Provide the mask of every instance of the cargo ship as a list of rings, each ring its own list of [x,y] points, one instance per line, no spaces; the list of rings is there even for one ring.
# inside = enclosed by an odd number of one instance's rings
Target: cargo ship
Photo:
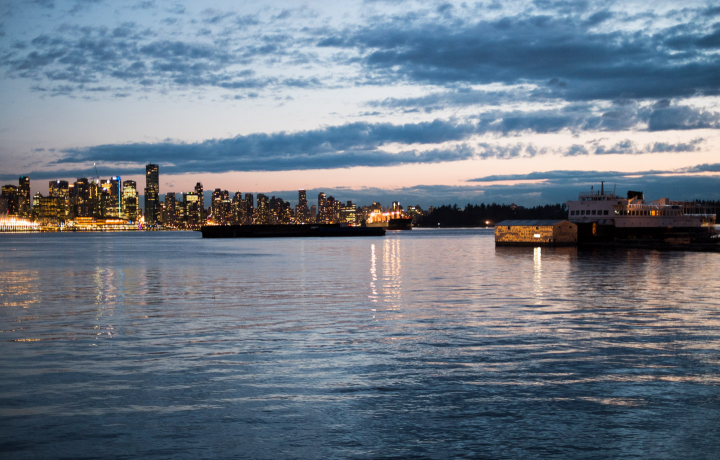
[[[686,245],[717,247],[719,241],[715,230],[716,216],[711,208],[693,202],[675,201],[665,198],[647,202],[642,191],[628,191],[626,196],[619,196],[612,192],[606,192],[602,182],[600,190],[580,193],[577,201],[567,201],[568,220],[578,226],[578,244],[599,243],[612,243],[616,245],[681,246]]]

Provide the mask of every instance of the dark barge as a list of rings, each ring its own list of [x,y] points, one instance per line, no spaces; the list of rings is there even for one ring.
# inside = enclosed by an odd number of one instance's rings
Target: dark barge
[[[386,231],[382,228],[342,226],[338,224],[315,224],[311,225],[241,225],[219,226],[201,226],[202,238],[276,238],[299,237],[361,237],[384,236]]]

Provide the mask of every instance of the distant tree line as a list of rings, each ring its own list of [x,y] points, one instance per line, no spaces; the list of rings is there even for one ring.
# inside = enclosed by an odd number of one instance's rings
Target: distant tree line
[[[450,227],[474,227],[485,226],[489,220],[491,226],[503,220],[563,219],[567,219],[567,208],[565,204],[556,204],[532,207],[533,208],[493,203],[487,205],[483,203],[479,205],[467,204],[464,209],[454,205],[444,205],[434,209],[427,215],[420,217],[417,222],[417,226],[424,227]]]

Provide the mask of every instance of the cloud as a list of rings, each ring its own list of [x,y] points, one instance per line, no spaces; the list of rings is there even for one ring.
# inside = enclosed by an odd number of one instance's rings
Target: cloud
[[[650,32],[613,27],[593,28],[614,20],[616,13],[600,10],[587,17],[575,11],[563,16],[523,13],[492,19],[468,20],[458,15],[447,21],[439,21],[433,16],[420,17],[414,12],[402,17],[391,17],[371,24],[346,28],[318,39],[318,46],[355,50],[368,78],[383,81],[399,80],[439,86],[497,84],[511,85],[526,83],[537,85],[537,97],[565,99],[570,101],[589,100],[680,98],[701,94],[717,94],[720,90],[720,65],[706,49],[716,42],[713,34],[669,48],[666,41],[679,33],[677,27]],[[698,11],[683,24],[692,30],[698,30],[707,18]],[[558,84],[546,85],[548,81]]]
[[[130,144],[114,144],[64,150],[65,157],[57,160],[57,164],[73,164],[98,161],[109,163],[125,162],[142,163],[148,158],[165,165],[167,171],[182,172],[266,171],[339,168],[358,166],[388,166],[401,164],[455,161],[472,158],[475,154],[474,150],[464,145],[423,151],[407,150],[393,153],[381,150],[381,147],[396,143],[408,148],[417,145],[429,145],[466,140],[475,133],[475,128],[472,124],[435,120],[436,121],[402,125],[357,123],[292,133],[254,134],[226,139],[215,139],[197,143],[184,143],[164,142],[153,144],[140,143]]]
[[[646,151],[654,153],[669,153],[692,152],[699,150],[699,145],[705,140],[702,138],[698,138],[684,144],[683,142],[674,144],[662,142],[657,142],[646,147]]]
[[[706,129],[716,129],[720,127],[720,113],[700,109],[696,109],[686,106],[662,106],[653,110],[648,119],[648,131]]]
[[[405,164],[431,163],[477,159],[503,159],[526,158],[550,154],[564,156],[682,152],[696,151],[703,138],[674,144],[659,142],[641,148],[629,139],[606,146],[601,140],[567,146],[539,147],[531,142],[506,143],[485,141],[473,143],[473,138],[492,132],[506,133],[510,131],[532,129],[536,132],[555,132],[568,126],[567,120],[535,115],[529,121],[511,117],[495,122],[481,120],[477,122],[437,119],[431,122],[399,124],[358,122],[297,132],[260,133],[192,143],[173,142],[110,144],[63,150],[63,157],[55,161],[56,165],[79,164],[101,161],[105,163],[140,164],[151,158],[173,173],[243,171],[274,171],[342,168],[360,166],[378,167]],[[98,91],[112,90],[100,87]]]
[[[159,38],[153,30],[143,28],[132,22],[125,22],[113,28],[65,26],[60,32],[42,34],[0,56],[0,66],[5,68],[8,77],[30,79],[36,82],[34,88],[51,92],[55,95],[64,95],[87,90],[87,84],[100,83],[104,86],[129,86],[146,91],[150,86],[164,90],[168,88],[222,88],[233,91],[256,90],[271,87],[319,87],[322,81],[314,76],[285,78],[277,76],[258,77],[250,67],[258,59],[272,58],[276,60],[283,56],[292,56],[292,60],[311,60],[307,55],[294,48],[291,36],[271,34],[255,37],[241,44],[211,36],[195,39],[187,37]],[[232,19],[246,26],[256,21],[250,16],[237,17],[234,13],[218,13],[207,11],[204,18],[210,23],[215,24]]]
[[[601,181],[605,181],[605,191],[615,188],[617,194],[622,195],[628,190],[643,190],[647,199],[657,199],[663,197],[680,200],[709,199],[716,200],[720,199],[720,175],[712,176],[698,176],[691,173],[712,172],[720,172],[720,163],[699,165],[694,167],[671,170],[651,170],[626,172],[612,171],[583,171],[555,170],[525,174],[492,175],[470,180],[483,190],[487,196],[500,195],[513,197],[526,195],[534,191],[540,198],[532,202],[538,204],[561,202],[577,199],[579,192],[589,190],[591,186],[598,190]],[[501,181],[509,182],[524,181],[533,181],[532,183],[502,184],[492,184]]]
[[[33,4],[34,3],[42,7],[50,9],[54,8],[55,5],[53,0],[33,0]]]

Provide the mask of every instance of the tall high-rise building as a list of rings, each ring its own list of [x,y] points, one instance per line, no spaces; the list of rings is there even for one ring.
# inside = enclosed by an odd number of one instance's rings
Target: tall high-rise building
[[[347,201],[347,204],[342,208],[340,221],[350,223],[356,223],[356,205],[351,202],[353,201]]]
[[[232,214],[231,223],[236,224],[243,224],[246,211],[246,209],[242,195],[241,191],[237,191],[234,195],[232,202]]]
[[[109,185],[109,188],[105,204],[105,217],[114,218],[122,218],[122,182],[121,177],[115,176],[108,181]]]
[[[56,180],[54,181],[49,181],[49,197],[57,198],[56,208],[57,212],[57,217],[62,220],[68,217],[70,213],[69,186],[68,181],[60,180]]]
[[[196,185],[194,190],[196,195],[198,196],[199,219],[198,223],[199,222],[205,223],[206,219],[207,219],[206,210],[204,206],[204,194],[203,185],[200,181]]]
[[[317,223],[326,223],[328,219],[327,218],[327,203],[326,194],[322,192],[318,193],[317,215],[316,219]]]
[[[255,213],[255,224],[268,224],[270,219],[269,210],[269,201],[267,196],[263,194],[257,194],[257,209]]]
[[[229,193],[227,190],[215,189],[212,195],[212,201],[211,206],[213,223],[220,225],[225,225],[231,218],[231,203],[229,197]]]
[[[135,223],[139,220],[138,206],[138,198],[136,181],[130,180],[125,180],[123,183],[123,192],[122,196],[123,202],[122,209],[123,207],[123,218]]]
[[[30,178],[26,176],[19,176],[19,184],[17,197],[18,203],[18,215],[25,217],[29,217],[31,212],[31,201]]]
[[[194,228],[204,223],[201,219],[200,203],[199,199],[200,195],[195,192],[187,192],[183,194],[183,205],[187,227]]]
[[[171,225],[173,226],[177,224],[177,215],[176,194],[173,192],[169,192],[165,194],[164,207],[164,212],[163,223],[166,225]]]
[[[245,193],[245,202],[246,210],[245,223],[251,224],[254,220],[254,199],[252,193]]]
[[[159,198],[159,166],[155,164],[146,164],[146,186],[144,190],[145,218],[145,223],[148,225],[155,225],[159,219],[159,214],[161,210]]]
[[[313,221],[316,219],[317,215],[317,207],[316,205],[312,205],[310,209],[310,220]]]
[[[91,217],[93,214],[93,208],[91,198],[91,185],[87,178],[77,178],[76,182],[73,185],[72,193],[70,197],[70,203],[73,216],[78,217]]]
[[[306,194],[306,190],[300,189],[298,192],[298,204],[296,210],[296,221],[299,223],[307,223],[309,216],[309,211],[307,199]]]

